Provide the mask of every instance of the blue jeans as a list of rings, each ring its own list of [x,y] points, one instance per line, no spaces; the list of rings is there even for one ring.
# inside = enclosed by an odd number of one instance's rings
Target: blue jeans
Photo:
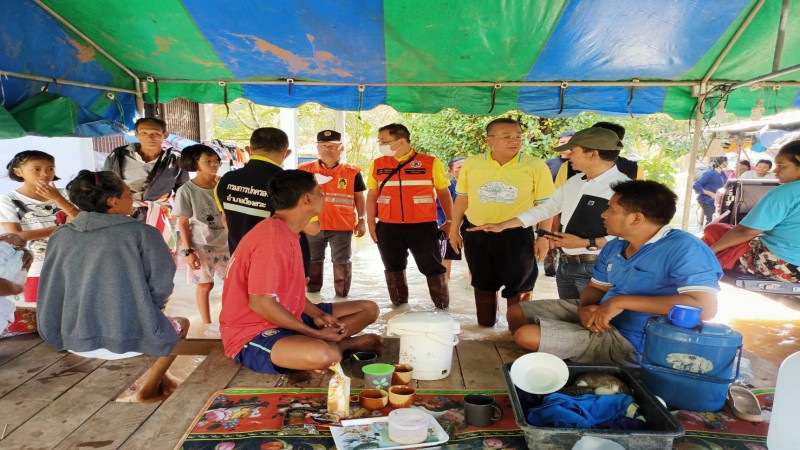
[[[596,261],[569,263],[559,258],[559,264],[556,273],[556,281],[558,293],[560,299],[578,299],[583,290],[589,285]]]

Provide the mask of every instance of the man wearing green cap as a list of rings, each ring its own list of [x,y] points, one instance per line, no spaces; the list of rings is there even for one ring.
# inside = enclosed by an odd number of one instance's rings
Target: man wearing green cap
[[[608,201],[613,194],[611,186],[629,178],[618,170],[615,164],[622,145],[615,132],[602,128],[588,128],[575,133],[567,143],[556,148],[557,152],[571,150],[570,160],[574,167],[582,172],[575,175],[565,182],[549,199],[513,218],[497,224],[489,224],[470,229],[495,232],[517,227],[528,227],[561,213],[561,231],[547,236],[560,250],[559,264],[556,274],[557,287],[560,299],[579,299],[581,292],[588,286],[600,249],[614,236],[608,236],[601,215],[608,206]],[[509,326],[512,332],[527,323],[519,306],[509,307],[508,314]]]

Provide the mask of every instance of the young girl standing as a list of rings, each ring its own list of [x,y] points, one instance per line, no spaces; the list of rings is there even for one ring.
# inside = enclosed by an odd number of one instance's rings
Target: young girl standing
[[[194,145],[183,149],[179,163],[182,170],[196,173],[196,177],[178,189],[173,207],[173,215],[177,216],[181,242],[188,269],[187,274],[187,282],[197,284],[196,293],[196,301],[201,318],[204,323],[213,325],[208,327],[207,333],[217,333],[218,324],[212,324],[209,303],[209,295],[214,286],[214,274],[223,280],[229,259],[227,244],[227,232],[224,226],[222,212],[218,209],[214,197],[214,189],[218,181],[217,172],[221,160],[217,153],[210,147],[203,145]]]
[[[44,260],[48,239],[57,226],[71,220],[81,211],[64,197],[65,192],[56,188],[53,182],[58,179],[55,174],[55,163],[53,155],[37,150],[27,150],[17,154],[7,165],[9,179],[23,183],[20,188],[5,195],[0,195],[0,224],[7,233],[15,233],[28,241],[28,247],[34,255],[34,260],[28,273],[24,293],[25,302],[34,304],[37,300],[39,278]]]

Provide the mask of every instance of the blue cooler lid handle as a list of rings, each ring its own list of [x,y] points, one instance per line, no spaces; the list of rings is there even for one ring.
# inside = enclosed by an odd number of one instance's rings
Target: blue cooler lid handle
[[[739,376],[739,374],[742,356],[743,350],[743,344],[740,344],[737,349],[737,354],[735,357],[737,361],[736,368],[734,376],[734,382]]]
[[[647,321],[641,337],[640,348],[643,348],[641,353],[637,351],[636,354],[637,361],[641,367],[642,363],[642,357],[644,352],[644,348],[646,344],[646,336],[649,328],[652,322],[663,316],[657,316],[649,317]]]

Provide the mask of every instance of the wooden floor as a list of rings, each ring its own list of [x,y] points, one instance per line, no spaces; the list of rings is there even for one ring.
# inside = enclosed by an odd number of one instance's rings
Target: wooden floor
[[[0,341],[0,434],[5,427],[5,436],[0,442],[0,449],[174,449],[207,399],[217,390],[234,387],[326,387],[330,375],[317,375],[304,382],[292,383],[287,377],[258,374],[240,366],[223,355],[220,341],[189,340],[178,349],[180,354],[208,354],[203,362],[169,398],[160,403],[122,403],[113,400],[139,377],[156,358],[143,356],[117,362],[83,358],[72,354],[55,352],[36,335],[23,335]],[[489,341],[461,341],[456,348],[450,377],[435,381],[415,381],[419,389],[506,389],[501,367],[504,363],[511,362],[524,353],[511,342]],[[389,338],[381,362],[397,363],[399,340]],[[353,388],[362,388],[363,380],[353,379]]]

